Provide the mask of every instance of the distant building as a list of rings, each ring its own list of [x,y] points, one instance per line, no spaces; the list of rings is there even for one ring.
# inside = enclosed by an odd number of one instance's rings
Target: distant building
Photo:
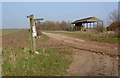
[[[89,18],[85,18],[77,20],[71,23],[72,24],[74,24],[74,27],[73,27],[75,31],[81,31],[86,29],[84,29],[86,25],[86,28],[90,28],[101,25],[103,26],[103,21],[100,19],[96,17],[87,17]],[[97,25],[94,24],[97,23]]]
[[[114,22],[107,27],[107,31],[116,31],[120,30],[120,22]]]

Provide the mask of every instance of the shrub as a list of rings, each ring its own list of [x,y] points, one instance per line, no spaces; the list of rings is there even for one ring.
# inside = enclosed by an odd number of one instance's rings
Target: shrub
[[[95,32],[100,33],[104,32],[105,31],[105,27],[103,26],[96,26],[94,29]]]

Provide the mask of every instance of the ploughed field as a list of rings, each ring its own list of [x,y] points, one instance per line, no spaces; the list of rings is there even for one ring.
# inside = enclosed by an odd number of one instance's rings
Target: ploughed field
[[[45,76],[64,75],[71,76],[69,75],[80,76],[118,76],[118,58],[116,50],[117,49],[109,51],[104,48],[97,47],[93,48],[92,44],[94,44],[94,46],[99,46],[99,43],[90,41],[88,45],[92,45],[90,47],[86,45],[85,45],[84,41],[87,41],[85,40],[77,39],[73,37],[69,37],[65,35],[59,35],[59,34],[43,32],[43,33],[40,37],[36,39],[36,43],[37,51],[40,53],[38,54],[31,54],[31,43],[30,32],[27,30],[22,30],[3,36],[2,37],[2,49],[3,59],[2,72],[3,76]],[[107,48],[114,47],[115,49],[116,45],[106,44]],[[112,53],[111,51],[112,51],[116,51]],[[100,46],[102,45],[104,44],[100,44]]]

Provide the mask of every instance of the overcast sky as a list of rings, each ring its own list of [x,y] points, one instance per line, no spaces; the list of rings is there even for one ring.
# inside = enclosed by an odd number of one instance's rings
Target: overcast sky
[[[108,14],[114,10],[117,10],[118,8],[118,3],[116,2],[3,2],[2,5],[2,28],[29,28],[29,21],[26,17],[27,15],[34,14],[35,18],[43,17],[44,19],[44,21],[43,22],[47,20],[54,21],[71,21],[71,22],[77,19],[86,17],[93,16],[97,17],[101,19],[106,23],[107,17],[108,19]]]

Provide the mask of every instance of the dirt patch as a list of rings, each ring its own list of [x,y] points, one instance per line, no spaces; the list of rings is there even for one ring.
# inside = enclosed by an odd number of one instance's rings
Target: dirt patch
[[[28,33],[29,31],[22,30],[22,31],[17,32],[6,36],[2,37],[2,49],[13,47],[18,48],[16,47],[21,48],[28,47],[30,44],[27,39],[28,37]]]
[[[87,51],[79,50],[74,50],[76,51],[74,57],[73,61],[68,71],[68,74],[66,75],[71,76],[71,75],[74,76],[118,76],[118,58],[117,60],[114,56],[114,58],[107,55],[103,55],[94,53],[91,53]]]

